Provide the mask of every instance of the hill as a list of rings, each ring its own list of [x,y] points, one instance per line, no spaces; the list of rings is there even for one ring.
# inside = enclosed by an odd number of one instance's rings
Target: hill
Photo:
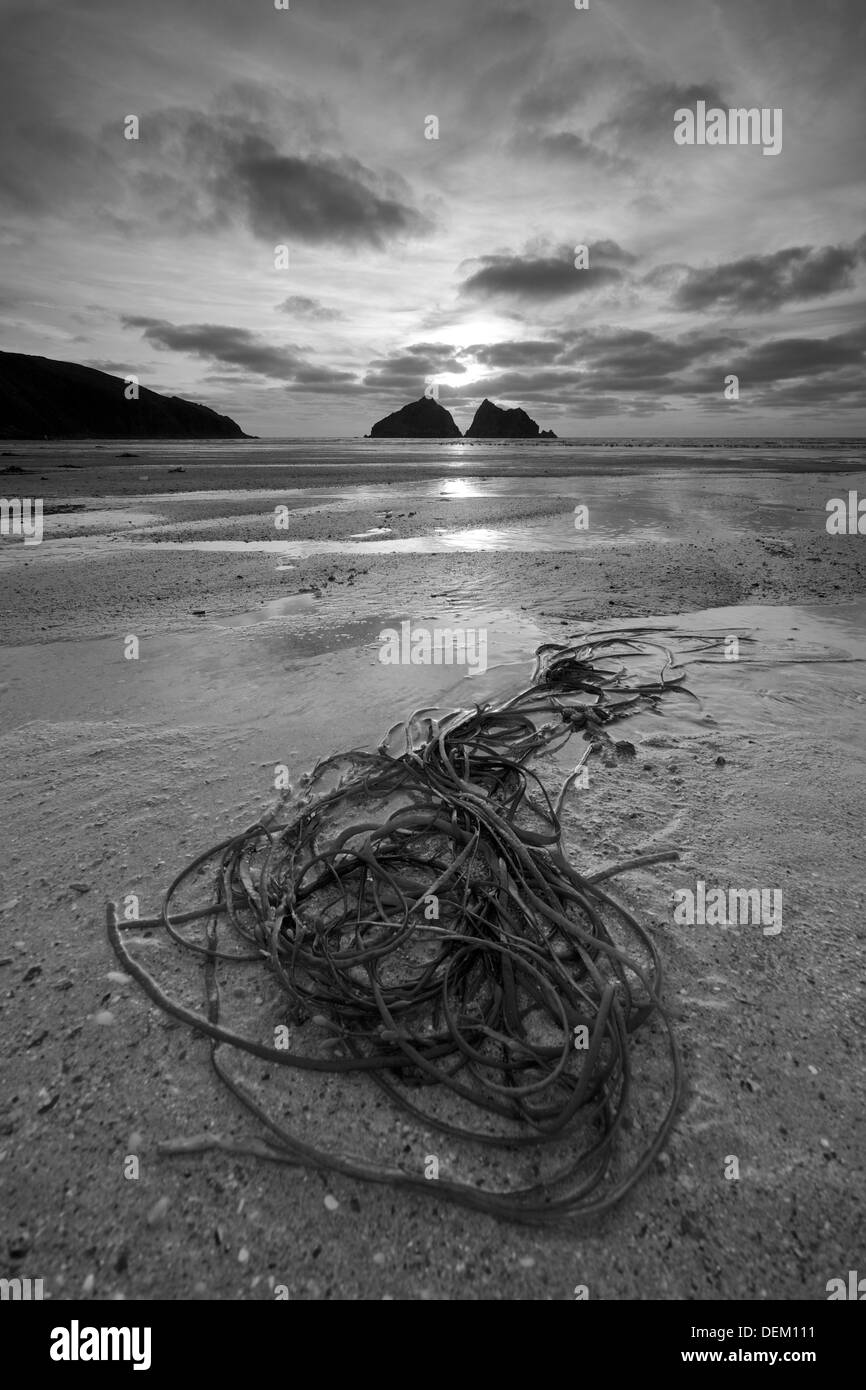
[[[0,439],[83,438],[110,438],[114,439],[247,438],[237,422],[204,406],[175,397],[164,396],[141,386],[138,400],[126,400],[126,380],[89,367],[33,355],[0,352]]]

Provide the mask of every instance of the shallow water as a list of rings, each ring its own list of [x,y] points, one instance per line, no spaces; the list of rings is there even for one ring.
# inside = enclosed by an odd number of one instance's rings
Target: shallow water
[[[363,466],[371,461],[380,467],[437,466],[462,468],[467,462],[501,472],[530,471],[549,462],[556,464],[565,456],[588,461],[602,460],[605,468],[620,460],[628,467],[640,466],[644,459],[657,466],[665,459],[718,465],[720,461],[755,467],[760,459],[772,466],[804,461],[850,460],[851,467],[863,467],[866,462],[866,440],[854,438],[673,438],[605,437],[562,438],[554,441],[418,440],[269,438],[236,440],[9,441],[8,455],[21,465],[51,466],[56,459],[76,467],[120,467],[131,476],[145,469],[204,466],[234,468],[241,464],[280,467],[307,463],[318,468]]]
[[[0,567],[14,566],[23,559],[80,559],[157,546],[178,550],[274,555],[289,560],[324,554],[425,554],[510,550],[539,552],[578,551],[604,546],[693,539],[708,543],[712,537],[799,530],[826,536],[827,500],[863,486],[861,474],[822,474],[732,473],[721,470],[683,471],[657,468],[638,476],[607,475],[546,478],[465,476],[415,482],[322,489],[250,489],[130,496],[113,503],[82,495],[83,511],[45,516],[43,545],[26,547],[10,538],[0,543]],[[418,526],[418,535],[392,535],[391,519],[402,510],[406,524],[414,524],[408,513],[433,501],[439,514],[453,502],[455,525]],[[548,515],[486,523],[484,502],[503,500],[550,502]],[[339,521],[358,512],[375,513],[377,524],[341,538],[322,537],[323,521]],[[274,536],[274,506],[287,506],[291,515],[291,535]],[[577,528],[577,507],[588,508],[588,527]],[[227,504],[222,516],[201,515],[215,504]],[[218,535],[241,526],[252,538]],[[178,527],[188,528],[183,539],[176,539]]]
[[[126,661],[118,638],[6,648],[0,702],[7,731],[42,721],[64,725],[107,721],[121,740],[136,726],[232,730],[250,771],[251,786],[259,781],[252,765],[292,759],[295,772],[304,770],[315,758],[345,746],[373,746],[389,726],[420,706],[461,707],[509,696],[528,683],[535,645],[584,632],[621,630],[628,625],[620,618],[607,624],[542,626],[528,614],[458,601],[436,605],[411,620],[413,627],[461,627],[485,633],[487,670],[470,676],[465,666],[383,664],[381,632],[399,628],[405,614],[387,612],[359,622],[329,624],[326,603],[304,593],[228,619],[205,619],[191,631],[143,639],[141,660]],[[691,665],[687,681],[701,703],[676,694],[665,700],[659,712],[629,717],[627,736],[637,742],[661,732],[680,738],[700,735],[715,728],[752,737],[787,730],[803,740],[804,776],[808,765],[810,728],[845,742],[863,744],[866,697],[866,601],[839,605],[741,606],[636,620],[676,639],[676,634],[715,633],[754,637],[740,646],[740,660]]]

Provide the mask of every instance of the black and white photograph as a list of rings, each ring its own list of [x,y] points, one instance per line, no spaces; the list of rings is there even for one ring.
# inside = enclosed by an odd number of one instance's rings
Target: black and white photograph
[[[262,1358],[300,1327],[284,1302],[586,1302],[568,1318],[636,1370],[718,1362],[823,1365],[816,1305],[866,1300],[866,737],[866,88],[866,8],[844,0],[0,0],[0,1302],[31,1367],[59,1376],[101,1361],[155,1374],[196,1368],[194,1347],[168,1354],[168,1338],[200,1304],[271,1304]],[[850,1328],[850,1315],[827,1308],[819,1325]],[[245,1337],[238,1307],[217,1336]]]

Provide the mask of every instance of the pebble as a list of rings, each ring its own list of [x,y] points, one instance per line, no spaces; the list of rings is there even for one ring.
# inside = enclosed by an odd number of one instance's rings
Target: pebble
[[[375,1252],[372,1258],[374,1264],[380,1267],[384,1266],[386,1262],[386,1255],[382,1252]]]
[[[324,1205],[328,1211],[336,1211],[339,1207],[339,1202],[333,1195],[329,1194],[324,1197]]]
[[[168,1212],[170,1200],[167,1196],[163,1196],[153,1205],[148,1214],[147,1219],[147,1224],[153,1226],[162,1221]]]
[[[118,971],[112,971],[107,973],[105,978],[113,983],[121,985],[132,983],[132,977],[124,972]]]
[[[82,1288],[82,1292],[85,1296],[89,1296],[93,1292],[95,1285],[95,1276],[92,1272],[88,1274],[83,1282]]]
[[[250,1252],[246,1247],[242,1247],[238,1253],[238,1262],[244,1265],[248,1263],[250,1258]]]
[[[92,1016],[92,1020],[95,1024],[103,1026],[109,1026],[115,1023],[114,1015],[111,1011],[105,1010],[101,1010]]]

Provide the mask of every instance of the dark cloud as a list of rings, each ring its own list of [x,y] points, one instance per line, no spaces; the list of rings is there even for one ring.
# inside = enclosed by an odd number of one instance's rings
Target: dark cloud
[[[144,317],[124,316],[121,320],[126,327],[141,329],[145,340],[158,349],[184,352],[212,362],[220,362],[265,376],[288,380],[294,378],[299,367],[306,365],[295,347],[274,347],[248,330],[224,325],[206,324],[174,325],[167,321]]]
[[[784,338],[767,341],[755,347],[741,358],[740,368],[730,368],[752,382],[769,382],[837,373],[844,368],[866,368],[866,328],[826,338]]]
[[[742,395],[765,406],[781,405],[799,390],[804,400],[840,400],[852,405],[866,366],[866,327],[828,338],[784,338],[751,343],[741,334],[704,330],[668,337],[645,330],[612,328],[563,331],[542,339],[474,345],[465,352],[481,366],[502,369],[480,379],[471,375],[466,385],[446,391],[453,399],[468,400],[479,394],[555,407],[567,401],[568,414],[592,416],[598,401],[619,400],[621,410],[645,413],[679,404],[721,399],[726,375],[737,374]]]
[[[583,373],[571,370],[504,371],[475,383],[477,393],[485,395],[492,399],[561,401],[564,394],[580,387]]]
[[[562,351],[562,340],[541,339],[531,340],[509,340],[488,344],[473,345],[465,349],[466,354],[471,356],[481,365],[494,368],[533,367],[553,363]]]
[[[353,373],[325,367],[306,366],[298,368],[295,375],[293,384],[297,386],[316,386],[334,385],[356,381]]]
[[[461,373],[466,371],[466,366],[456,355],[459,350],[453,346],[444,344],[419,342],[387,357],[373,359],[363,380],[365,385],[387,389],[404,388],[409,391],[422,390],[428,378],[439,373]]]
[[[463,374],[466,383],[441,387],[442,396],[465,406],[487,396],[587,418],[618,413],[644,415],[690,403],[703,410],[720,401],[726,375],[738,375],[742,400],[765,408],[785,408],[792,402],[858,404],[866,360],[866,327],[828,337],[785,337],[756,341],[735,332],[703,329],[670,336],[643,329],[593,328],[554,331],[544,338],[498,341],[460,349],[450,344],[418,342],[372,361],[360,382],[352,372],[309,362],[297,344],[277,346],[246,329],[210,324],[175,325],[156,318],[126,317],[123,324],[140,330],[149,344],[158,349],[189,353],[231,372],[253,374],[276,380],[293,393],[352,395],[373,390],[403,402],[421,395],[429,378],[445,372]],[[478,375],[479,369],[492,369],[491,375]]]
[[[582,394],[635,396],[639,392],[676,393],[689,389],[690,375],[697,365],[715,356],[721,365],[713,370],[712,381],[716,386],[736,353],[746,341],[740,336],[722,332],[695,331],[671,339],[646,330],[604,328],[554,332],[548,338],[506,341],[473,345],[464,351],[478,366],[499,369],[500,374],[483,380],[484,389],[497,390],[513,399],[528,398],[552,404],[558,399],[569,401],[569,411]]]
[[[140,116],[140,140],[127,142],[121,167],[127,197],[114,199],[106,215],[118,231],[140,226],[142,218],[152,227],[177,233],[215,232],[237,223],[245,226],[257,237],[274,245],[286,242],[380,248],[396,240],[416,235],[429,228],[426,219],[414,208],[410,191],[403,178],[372,169],[345,153],[326,148],[339,138],[327,129],[317,104],[295,99],[282,106],[279,123],[274,115],[266,119],[257,114],[254,92],[237,86],[217,99],[217,113],[174,107]],[[280,149],[271,134],[275,124],[290,131],[294,149]],[[105,128],[101,136],[107,148],[115,147],[115,169],[118,130]],[[273,99],[263,88],[259,104],[267,106]]]
[[[625,79],[638,80],[637,68],[622,54],[615,59],[594,55],[592,59],[572,60],[564,67],[561,60],[556,72],[546,72],[544,81],[538,82],[522,93],[514,107],[515,131],[509,146],[515,153],[537,160],[564,162],[600,172],[624,172],[633,167],[633,161],[619,152],[604,148],[587,135],[590,124],[589,111],[604,94],[621,87]]]
[[[474,271],[462,282],[461,289],[465,295],[486,298],[505,296],[537,301],[551,300],[585,292],[626,279],[626,268],[634,259],[613,240],[602,240],[591,244],[587,243],[589,250],[589,266],[579,270],[575,268],[575,248],[564,245],[548,253],[498,254],[477,258],[481,268]]]
[[[327,322],[343,320],[345,316],[341,311],[324,306],[319,300],[306,296],[297,295],[289,297],[276,307],[279,312],[283,312],[293,317],[312,321]]]
[[[634,168],[634,161],[622,155],[605,149],[573,130],[541,130],[529,128],[519,130],[512,139],[510,147],[514,153],[534,160],[555,161],[583,167],[602,173],[622,173]]]
[[[675,307],[689,311],[724,308],[740,311],[767,311],[788,302],[823,296],[852,286],[854,269],[864,256],[864,241],[849,246],[791,247],[770,254],[750,256],[708,268],[689,269],[674,296]]]
[[[318,390],[349,387],[356,382],[353,373],[308,363],[301,355],[301,349],[294,345],[276,347],[248,330],[230,326],[209,324],[175,325],[163,320],[125,315],[122,320],[124,326],[141,330],[146,341],[157,349],[182,352],[235,369],[283,381],[293,389]]]
[[[728,107],[728,102],[723,98],[714,81],[701,84],[649,83],[626,90],[615,103],[613,113],[595,125],[590,132],[592,142],[610,143],[616,151],[627,155],[636,147],[658,144],[673,149],[674,112],[681,108],[694,108],[698,100],[704,100],[710,106]]]
[[[312,243],[332,242],[380,248],[395,238],[419,233],[426,225],[420,215],[406,203],[386,195],[380,179],[358,161],[344,156],[338,159],[308,158],[279,154],[259,139],[240,148],[221,184],[228,196],[236,195],[244,208],[250,227],[257,236],[276,241],[286,237]]]
[[[540,127],[568,116],[595,94],[616,90],[627,82],[632,84],[640,80],[640,66],[620,51],[615,57],[597,54],[581,57],[572,52],[560,60],[556,70],[545,69],[540,81],[536,75],[531,86],[522,92],[514,107],[519,124]]]
[[[666,338],[647,330],[616,329],[612,330],[589,330],[570,336],[559,355],[562,362],[583,362],[607,389],[635,389],[641,384],[657,383],[669,378],[671,373],[685,370],[693,363],[710,355],[727,354],[742,344],[742,339],[726,333],[691,333],[675,338]]]

